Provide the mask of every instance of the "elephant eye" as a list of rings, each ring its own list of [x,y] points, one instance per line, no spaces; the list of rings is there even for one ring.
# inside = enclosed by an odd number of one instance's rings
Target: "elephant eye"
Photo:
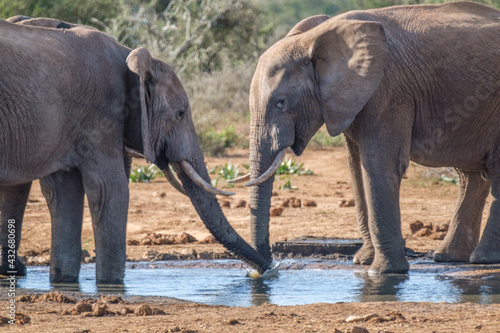
[[[286,101],[285,99],[282,99],[278,100],[275,106],[276,106],[276,108],[280,109],[284,109],[286,105]]]
[[[185,110],[183,109],[179,110],[177,110],[176,115],[176,119],[179,120],[179,121],[183,119],[185,112]]]

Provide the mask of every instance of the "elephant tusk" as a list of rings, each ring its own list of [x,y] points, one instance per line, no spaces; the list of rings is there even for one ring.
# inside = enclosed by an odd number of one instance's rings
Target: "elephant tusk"
[[[187,194],[181,183],[180,183],[172,172],[170,168],[170,166],[166,165],[168,166],[164,169],[162,171],[169,183],[179,192],[186,196],[187,196]]]
[[[250,173],[247,174],[234,179],[228,180],[227,183],[231,183],[232,184],[245,182],[250,180]]]
[[[214,187],[210,184],[205,181],[194,169],[192,165],[187,161],[184,160],[179,163],[182,169],[191,180],[197,185],[203,189],[208,192],[216,195],[229,196],[236,194],[237,193],[220,190]]]
[[[287,149],[283,149],[277,154],[275,159],[274,161],[267,171],[265,172],[257,178],[252,180],[246,184],[245,185],[246,187],[258,185],[262,183],[268,179],[275,174],[275,173],[281,164],[284,158]]]
[[[126,154],[130,157],[137,158],[144,158],[147,157],[143,154],[133,149],[126,146],[124,146],[124,150]]]

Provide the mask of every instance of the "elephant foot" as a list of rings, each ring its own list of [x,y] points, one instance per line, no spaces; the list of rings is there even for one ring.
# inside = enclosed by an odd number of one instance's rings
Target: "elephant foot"
[[[9,262],[8,259],[7,251],[3,250],[2,252],[0,264],[0,275],[9,276],[13,275],[18,276],[26,276],[27,270],[25,265],[17,255],[16,256],[14,262]],[[14,273],[11,272],[16,272]]]
[[[448,244],[444,244],[438,247],[433,256],[434,261],[439,262],[468,262],[471,255],[472,250],[468,249],[465,245],[460,248],[451,248]]]
[[[470,262],[480,264],[487,264],[500,263],[500,246],[497,244],[493,244],[491,243],[483,245],[485,243],[481,242],[472,253],[470,257]]]
[[[369,269],[369,274],[404,274],[408,273],[409,269],[409,264],[403,252],[403,253],[396,258],[389,259],[380,255],[376,255],[374,260]]]
[[[375,253],[373,246],[371,242],[367,242],[366,239],[362,246],[356,253],[352,261],[356,264],[366,265],[370,265],[372,264],[374,259]]]

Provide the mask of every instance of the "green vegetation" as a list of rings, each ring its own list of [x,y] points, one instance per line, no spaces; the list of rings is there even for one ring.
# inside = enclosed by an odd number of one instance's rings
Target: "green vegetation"
[[[276,175],[314,175],[314,173],[307,165],[306,169],[303,168],[304,164],[304,163],[299,164],[292,158],[287,159],[285,158],[276,172]]]
[[[158,176],[163,177],[163,173],[158,169],[156,165],[150,164],[151,165],[144,166],[136,165],[137,168],[135,170],[131,170],[129,178],[130,183],[134,182],[138,182],[147,183],[151,181],[157,177]]]
[[[248,91],[258,58],[269,46],[284,36],[294,24],[307,17],[319,14],[336,15],[347,11],[405,4],[440,3],[446,0],[225,0],[15,0],[0,0],[0,18],[6,18],[16,15],[52,17],[71,22],[91,25],[112,36],[120,43],[132,48],[140,46],[146,47],[153,55],[166,62],[178,73],[189,96],[199,141],[204,153],[208,155],[223,155],[224,149],[237,146],[248,147],[249,125]],[[309,142],[312,149],[343,145],[343,136],[332,138],[324,130],[320,130]],[[483,3],[500,9],[500,0],[478,0]]]
[[[226,187],[232,187],[235,185],[231,183],[227,183],[228,180],[234,179],[241,175],[239,166],[231,163],[227,163],[221,166],[218,165],[208,171],[209,174],[213,175],[217,174],[219,176],[212,180],[212,186],[216,187],[223,178],[226,181],[225,184]],[[242,166],[246,169],[245,173],[249,169],[249,165],[244,164]]]

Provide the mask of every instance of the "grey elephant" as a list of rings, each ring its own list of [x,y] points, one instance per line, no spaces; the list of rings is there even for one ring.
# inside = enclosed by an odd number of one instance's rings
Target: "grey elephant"
[[[118,44],[110,37],[94,29],[66,23],[53,27],[54,21],[43,21],[30,22],[24,18],[13,18],[11,23],[0,19],[0,243],[1,247],[0,274],[15,272],[21,275],[25,273],[25,267],[17,256],[23,216],[32,180],[41,179],[42,191],[47,200],[52,219],[51,282],[74,281],[78,279],[81,255],[81,229],[84,194],[87,196],[93,224],[96,252],[96,283],[123,283],[126,254],[126,226],[128,203],[128,170],[131,159],[125,155],[125,148],[144,154],[149,161],[159,166],[177,189],[187,194],[206,226],[219,242],[260,272],[265,271],[269,266],[262,256],[239,236],[227,221],[214,194],[231,194],[211,187],[203,156],[197,141],[188,99],[181,82],[168,65],[154,58],[143,48],[132,50]],[[182,184],[178,183],[170,171],[169,164],[174,168]]]
[[[430,167],[444,166],[457,168],[459,175],[458,196],[449,231],[433,258],[439,261],[470,261],[474,263],[500,263],[500,183],[496,180],[500,175],[500,165],[497,160],[500,155],[500,61],[497,53],[500,48],[500,12],[487,6],[469,2],[457,2],[438,5],[402,6],[363,11],[355,11],[332,17],[321,15],[308,18],[297,24],[285,37],[267,50],[260,58],[250,87],[251,131],[250,137],[251,181],[251,221],[252,243],[270,263],[269,234],[269,209],[274,174],[289,146],[297,155],[301,155],[311,137],[325,123],[331,137],[344,132],[356,204],[358,224],[365,243],[353,260],[357,263],[371,264],[370,271],[378,273],[406,273],[409,268],[405,255],[405,245],[401,232],[399,198],[401,180],[411,160]],[[479,241],[481,215],[490,187],[494,199],[483,235]]]

